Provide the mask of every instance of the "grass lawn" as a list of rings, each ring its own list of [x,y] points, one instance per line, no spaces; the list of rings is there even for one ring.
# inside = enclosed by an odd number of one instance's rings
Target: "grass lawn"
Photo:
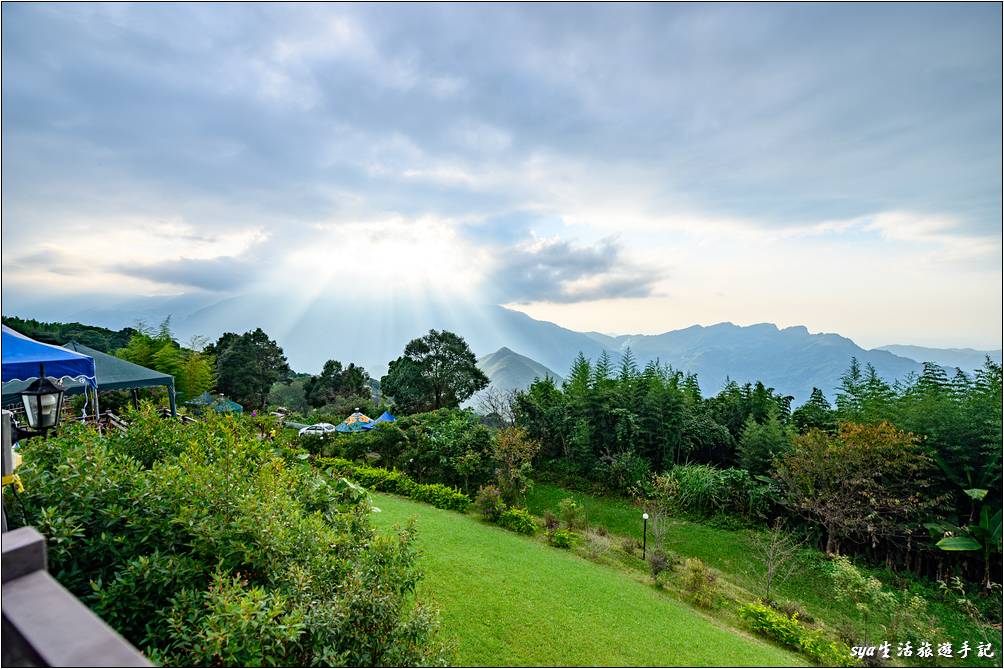
[[[457,664],[478,666],[677,665],[799,666],[807,663],[803,658],[716,622],[675,599],[620,572],[482,522],[478,519],[389,495],[374,494],[375,502],[383,511],[373,516],[376,526],[387,530],[416,516],[423,578],[419,591],[421,598],[434,600],[441,610],[444,632],[457,643]]]
[[[672,518],[667,526],[665,547],[683,557],[696,557],[720,572],[733,584],[749,592],[751,598],[760,596],[764,581],[764,565],[755,559],[749,538],[745,531],[724,529],[685,520]],[[791,578],[776,587],[774,597],[795,602],[808,614],[834,628],[849,624],[858,614],[853,605],[835,598],[824,555],[818,551],[810,549],[803,552],[802,565]],[[527,500],[528,511],[539,516],[546,510],[556,511],[561,500],[569,496],[585,507],[589,525],[603,525],[613,534],[641,539],[642,531],[641,511],[624,499],[591,495],[567,490],[554,485],[538,483],[534,485]],[[897,589],[905,587],[927,599],[930,612],[940,627],[938,641],[953,641],[956,646],[967,639],[974,648],[977,642],[991,640],[995,649],[1000,649],[1001,633],[977,626],[958,609],[942,601],[932,583],[908,578]],[[994,661],[977,658],[974,652],[965,660],[933,660],[940,666],[1000,666],[1000,652]],[[878,577],[888,585],[898,579],[888,571],[864,568],[865,572]]]

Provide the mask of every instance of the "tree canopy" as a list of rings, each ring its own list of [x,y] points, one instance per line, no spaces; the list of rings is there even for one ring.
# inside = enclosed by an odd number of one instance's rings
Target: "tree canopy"
[[[274,382],[287,380],[292,373],[281,347],[260,328],[241,334],[224,333],[208,350],[215,354],[217,363],[217,390],[246,407],[263,408],[267,402],[269,392]]]
[[[476,358],[464,339],[457,334],[447,331],[430,330],[428,334],[410,341],[406,346],[403,355],[390,363],[388,373],[380,381],[382,392],[391,398],[396,409],[409,413],[457,407],[476,392],[488,386],[488,379],[478,367]]]

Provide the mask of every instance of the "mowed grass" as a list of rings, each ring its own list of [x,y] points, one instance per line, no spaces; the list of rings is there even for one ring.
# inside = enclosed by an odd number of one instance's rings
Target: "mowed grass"
[[[762,595],[765,581],[765,565],[753,557],[756,553],[748,531],[725,529],[677,518],[670,518],[666,529],[665,548],[684,558],[696,557],[720,572],[733,584],[747,591],[750,599]],[[858,620],[859,613],[851,602],[836,598],[825,555],[813,548],[802,552],[800,565],[790,578],[776,585],[773,597],[796,603],[809,615],[836,630]],[[574,492],[554,485],[537,483],[533,486],[527,500],[527,509],[538,517],[548,510],[555,513],[562,498],[573,498],[585,508],[587,520],[591,526],[605,526],[611,534],[642,539],[641,511],[625,499]],[[907,589],[925,598],[930,612],[940,629],[938,635],[929,641],[953,641],[957,646],[966,639],[974,648],[978,642],[993,641],[995,649],[1000,647],[1000,632],[976,625],[961,610],[941,600],[933,583],[909,579],[899,585],[892,572],[861,566],[863,572],[877,577],[895,590]],[[980,658],[974,652],[966,659],[940,660],[941,666],[1000,666],[1000,661]],[[651,534],[648,546],[652,548]]]
[[[444,633],[456,642],[458,664],[480,666],[584,666],[678,665],[801,666],[806,660],[739,631],[730,629],[629,575],[482,522],[472,516],[467,516],[384,494],[374,494],[375,503],[383,511],[372,516],[377,526],[387,531],[415,516],[423,576],[418,595],[440,606]]]

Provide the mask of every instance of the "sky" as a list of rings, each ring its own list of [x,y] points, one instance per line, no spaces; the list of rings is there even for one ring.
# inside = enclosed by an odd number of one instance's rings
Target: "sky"
[[[2,10],[2,290],[4,314],[55,317],[81,306],[135,297],[213,301],[265,291],[298,296],[327,295],[379,304],[383,294],[427,303],[498,303],[576,330],[643,334],[723,321],[807,326],[812,332],[838,332],[867,347],[896,343],[1000,349],[1002,312],[1002,9],[1000,4],[784,5],[698,4],[620,5],[4,4]]]

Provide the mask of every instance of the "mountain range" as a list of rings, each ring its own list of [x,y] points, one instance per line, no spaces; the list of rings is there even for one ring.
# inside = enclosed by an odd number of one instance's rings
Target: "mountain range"
[[[742,326],[726,322],[707,326],[699,325],[655,335],[610,336],[594,332],[578,332],[495,305],[398,298],[392,295],[351,299],[329,297],[305,291],[300,297],[287,294],[243,296],[201,305],[190,299],[153,298],[62,313],[11,314],[50,320],[75,320],[118,329],[142,319],[153,325],[170,312],[172,329],[183,344],[194,334],[214,339],[226,331],[241,332],[260,326],[284,348],[291,366],[298,371],[317,372],[328,358],[357,362],[377,378],[386,371],[388,362],[401,354],[407,341],[433,328],[450,330],[463,335],[496,385],[504,388],[523,387],[536,376],[566,374],[578,352],[593,360],[607,351],[616,363],[628,348],[641,366],[654,359],[683,371],[697,373],[704,394],[716,393],[730,378],[740,383],[759,380],[802,403],[817,386],[831,398],[852,357],[874,366],[881,376],[890,381],[921,372],[923,360],[970,371],[981,365],[985,354],[1000,362],[1002,352],[894,346],[868,350],[835,333],[812,333],[804,326],[780,328],[769,323]]]

